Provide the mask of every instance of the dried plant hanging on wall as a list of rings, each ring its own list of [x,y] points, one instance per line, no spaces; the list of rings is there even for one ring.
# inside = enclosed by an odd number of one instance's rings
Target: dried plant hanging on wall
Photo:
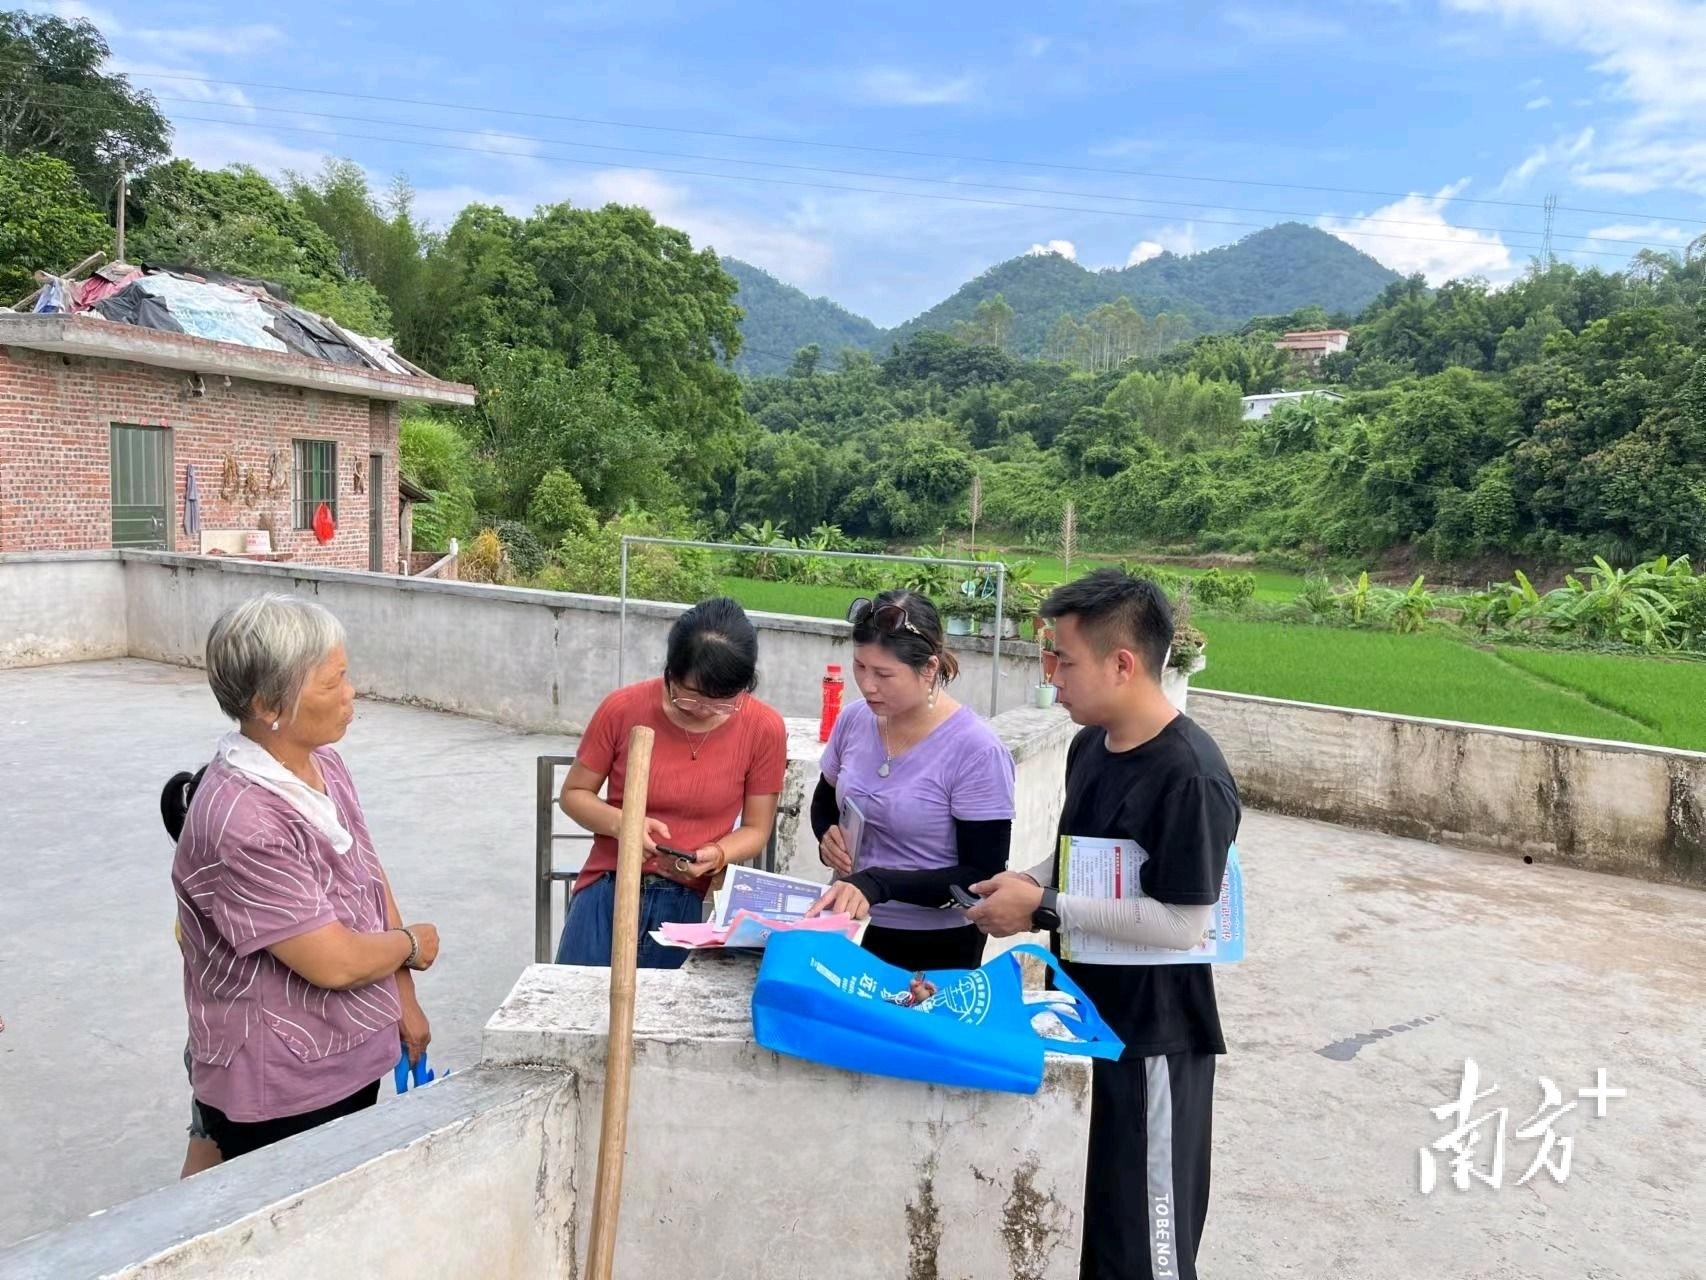
[[[259,472],[253,467],[244,468],[243,479],[243,495],[246,506],[254,507],[259,505],[263,496],[263,482]]]
[[[352,478],[353,492],[357,494],[365,493],[365,479],[361,465],[359,461],[352,467]]]
[[[266,492],[270,496],[275,497],[282,496],[289,488],[291,477],[282,452],[274,448],[269,454],[267,468]]]
[[[241,477],[239,464],[235,452],[228,452],[223,459],[221,473],[220,496],[223,501],[230,502],[235,500],[241,488]]]

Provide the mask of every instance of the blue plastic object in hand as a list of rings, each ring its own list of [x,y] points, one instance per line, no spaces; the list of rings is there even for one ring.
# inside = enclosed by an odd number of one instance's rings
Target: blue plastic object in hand
[[[394,1078],[397,1094],[407,1093],[410,1086],[411,1075],[414,1086],[421,1086],[431,1083],[435,1078],[434,1072],[428,1068],[428,1055],[424,1050],[418,1061],[411,1066],[409,1061],[407,1047],[401,1049],[399,1059],[394,1069]]]

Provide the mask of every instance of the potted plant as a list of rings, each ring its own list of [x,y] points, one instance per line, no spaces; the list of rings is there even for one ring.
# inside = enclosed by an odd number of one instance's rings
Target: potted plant
[[[1054,631],[1052,625],[1038,626],[1036,633],[1039,665],[1039,682],[1032,690],[1032,704],[1039,708],[1047,708],[1056,704],[1058,692],[1050,677],[1045,655],[1054,652]]]
[[[947,634],[958,636],[977,634],[977,622],[974,609],[978,581],[974,579],[959,584],[959,588],[948,602],[944,620]]]
[[[1204,669],[1206,665],[1206,636],[1187,622],[1177,622],[1162,681],[1163,690],[1170,701],[1181,713],[1185,712],[1190,677]]]

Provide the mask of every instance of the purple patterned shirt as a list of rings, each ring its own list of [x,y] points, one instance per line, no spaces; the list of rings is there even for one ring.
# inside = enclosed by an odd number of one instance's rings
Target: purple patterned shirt
[[[349,773],[337,752],[325,747],[314,753],[353,846],[343,855],[287,801],[217,759],[209,765],[189,809],[172,868],[183,954],[194,1095],[238,1122],[250,1122],[299,1114],[339,1101],[385,1075],[398,1060],[400,1007],[395,977],[341,993],[312,986],[266,951],[266,947],[337,921],[357,932],[381,932],[388,926],[383,877]]]

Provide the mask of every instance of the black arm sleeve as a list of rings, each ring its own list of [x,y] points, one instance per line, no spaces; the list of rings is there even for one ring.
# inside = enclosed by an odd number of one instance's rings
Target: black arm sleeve
[[[837,824],[839,820],[839,811],[834,788],[820,772],[820,777],[812,798],[810,812],[811,827],[817,839],[821,841],[830,827]]]
[[[972,820],[954,818],[954,826],[959,863],[952,866],[919,871],[900,871],[878,868],[858,872],[848,879],[874,904],[893,900],[928,907],[939,907],[949,902],[949,886],[955,884],[965,887],[990,878],[1006,869],[1011,837],[1012,819]]]

